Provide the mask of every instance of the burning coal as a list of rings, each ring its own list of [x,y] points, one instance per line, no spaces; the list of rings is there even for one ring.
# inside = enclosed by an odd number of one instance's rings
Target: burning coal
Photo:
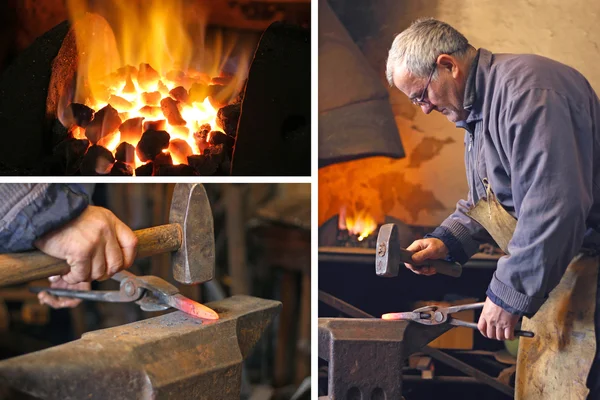
[[[133,66],[122,67],[101,81],[102,90],[86,96],[87,104],[71,103],[59,113],[59,120],[73,138],[73,146],[82,146],[77,140],[87,140],[90,146],[83,159],[81,173],[85,175],[95,174],[132,175],[134,170],[137,175],[173,175],[189,174],[210,175],[217,173],[228,174],[240,111],[240,95],[229,104],[233,76],[209,77],[205,74],[193,71],[172,71],[162,76],[148,64],[140,64],[137,68]]]

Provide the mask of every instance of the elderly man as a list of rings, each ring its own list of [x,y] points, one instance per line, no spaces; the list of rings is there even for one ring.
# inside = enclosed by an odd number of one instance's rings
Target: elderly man
[[[456,211],[428,236],[412,243],[409,249],[417,252],[413,258],[417,261],[444,257],[464,264],[477,250],[481,239],[489,235],[500,244],[501,240],[493,223],[509,215],[516,219],[516,226],[486,293],[487,298],[477,327],[485,337],[501,340],[513,338],[513,331],[520,316],[532,317],[533,324],[526,328],[543,334],[532,340],[545,340],[548,321],[561,321],[560,307],[551,301],[544,304],[570,267],[576,276],[582,263],[597,276],[598,258],[579,254],[583,246],[596,252],[599,248],[598,231],[600,224],[600,101],[587,80],[573,68],[537,55],[496,54],[484,49],[475,49],[462,34],[447,24],[433,19],[423,19],[415,22],[395,38],[387,62],[387,79],[425,113],[439,112],[465,131],[465,159],[469,189],[468,199],[457,202]],[[567,346],[555,345],[553,349],[558,358],[563,350],[582,358],[589,356],[589,363],[579,362],[589,369],[593,352],[585,348],[569,348],[576,345],[577,339],[555,328],[554,343],[566,340]],[[486,229],[467,214],[480,202],[501,204]],[[599,308],[594,301],[597,288],[594,282],[592,293],[586,293],[584,302],[591,315],[596,306],[596,333],[600,333],[598,326]],[[589,398],[598,398],[600,377],[594,364],[587,384],[592,390]],[[567,295],[562,312],[582,312]],[[563,368],[557,365],[557,377],[577,374],[570,364]],[[436,271],[406,266],[418,273],[431,274]],[[538,375],[552,376],[552,365]],[[540,308],[548,315],[533,317]],[[526,398],[548,398],[541,394]],[[520,346],[527,346],[527,339],[523,339]]]
[[[136,252],[137,239],[133,232],[107,209],[89,205],[88,196],[80,185],[72,184],[45,183],[33,184],[5,184],[0,184],[0,252],[16,252],[30,250],[36,247],[45,253],[67,261],[71,268],[69,272],[63,276],[51,277],[51,287],[85,290],[89,290],[91,280],[103,280],[132,265]],[[56,308],[65,307],[73,307],[80,303],[80,299],[60,298],[43,292],[38,295],[41,302]]]

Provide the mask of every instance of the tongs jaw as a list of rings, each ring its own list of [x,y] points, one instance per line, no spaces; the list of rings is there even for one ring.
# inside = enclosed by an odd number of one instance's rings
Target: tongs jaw
[[[165,310],[171,307],[168,303],[168,297],[179,293],[178,289],[173,285],[160,278],[153,276],[137,276],[127,271],[122,271],[112,276],[112,279],[119,281],[121,290],[126,290],[126,294],[141,291],[142,295],[139,298],[135,299],[135,303],[138,304],[143,311],[158,311]]]
[[[390,313],[382,315],[382,319],[389,320],[405,320],[414,321],[422,324],[429,325],[436,325],[440,323],[435,322],[434,317],[435,311],[439,308],[436,306],[426,306],[413,310],[412,312],[408,312]]]

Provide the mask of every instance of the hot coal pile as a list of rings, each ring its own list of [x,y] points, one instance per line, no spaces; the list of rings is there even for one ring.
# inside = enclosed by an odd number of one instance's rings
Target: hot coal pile
[[[95,86],[96,90],[86,93],[85,104],[71,103],[58,112],[58,119],[54,125],[54,135],[60,139],[53,151],[54,160],[67,175],[114,175],[118,176],[139,175],[171,176],[176,175],[229,175],[238,122],[240,115],[242,95],[233,96],[230,89],[232,76],[211,77],[195,71],[172,71],[162,76],[148,64],[140,64],[138,68],[131,66],[122,67]]]
[[[359,233],[353,233],[347,229],[339,229],[337,233],[335,246],[342,247],[374,248],[376,247],[377,239],[377,233],[380,226],[378,226],[376,230],[371,235],[365,236]]]

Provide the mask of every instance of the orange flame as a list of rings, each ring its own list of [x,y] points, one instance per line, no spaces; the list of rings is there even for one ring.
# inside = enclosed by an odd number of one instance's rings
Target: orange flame
[[[83,103],[97,111],[109,104],[117,110],[123,122],[130,118],[145,117],[145,121],[165,119],[160,104],[160,100],[176,95],[168,93],[181,85],[190,99],[181,101],[176,105],[185,125],[172,126],[168,122],[164,128],[172,138],[185,140],[195,152],[199,151],[193,135],[201,125],[208,123],[215,130],[217,110],[206,95],[192,96],[191,87],[206,88],[221,75],[234,45],[218,37],[212,50],[205,48],[206,15],[193,14],[193,19],[181,0],[153,0],[137,1],[107,0],[100,3],[103,10],[93,10],[106,17],[107,21],[97,16],[91,18],[87,0],[67,0],[75,29],[78,52],[78,71],[76,93],[72,94],[73,101]],[[235,74],[217,82],[222,85],[217,104],[225,104],[240,91],[249,66],[250,52],[246,51],[237,57]],[[118,130],[114,135],[102,139],[101,145],[113,152],[120,143],[121,136]],[[142,64],[151,66],[142,74],[139,69]],[[190,35],[192,28],[199,33],[192,39]],[[138,140],[129,139],[130,144],[136,147]],[[187,163],[186,159],[178,158],[175,163]],[[84,137],[83,132],[76,130],[75,134]],[[136,158],[136,165],[143,164]],[[85,19],[85,23],[76,23]]]
[[[377,226],[378,226],[374,218],[365,210],[360,210],[353,213],[347,213],[345,219],[345,224],[348,230],[351,234],[358,235],[358,242],[363,240],[376,230]]]

